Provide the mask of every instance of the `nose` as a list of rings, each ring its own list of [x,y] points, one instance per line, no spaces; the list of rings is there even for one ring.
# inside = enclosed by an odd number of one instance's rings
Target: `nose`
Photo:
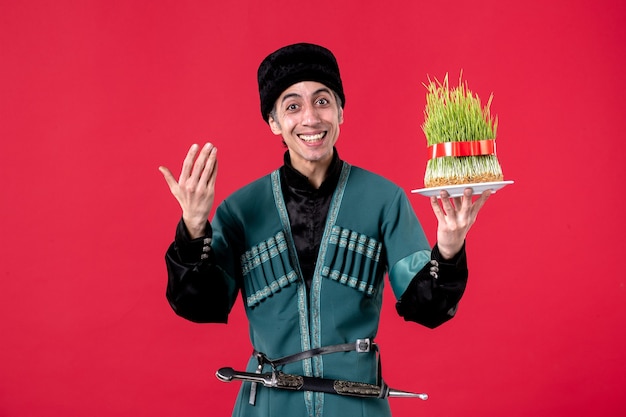
[[[317,124],[320,120],[319,117],[318,110],[314,105],[310,104],[309,105],[305,105],[303,109],[303,117],[302,121],[303,125],[313,125]]]

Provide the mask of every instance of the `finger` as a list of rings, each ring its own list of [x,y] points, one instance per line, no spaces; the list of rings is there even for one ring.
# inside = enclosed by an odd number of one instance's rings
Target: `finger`
[[[430,199],[432,209],[435,215],[439,222],[443,222],[445,217],[445,215],[442,210],[439,204],[439,202],[436,196],[431,196]]]
[[[444,210],[446,214],[450,214],[454,212],[454,207],[450,199],[450,196],[448,192],[444,190],[443,189],[440,193],[442,205]]]
[[[213,156],[215,159],[214,163],[214,167],[209,178],[208,185],[212,190],[213,188],[214,190],[216,181],[218,169],[218,164],[217,157],[216,152],[217,154],[217,149],[215,149]]]
[[[475,217],[480,209],[481,209],[492,193],[492,190],[485,190],[481,195],[473,204],[472,210],[474,214],[474,218]]]
[[[183,183],[190,177],[192,168],[194,164],[194,160],[198,151],[198,144],[193,144],[190,148],[184,160],[179,179],[179,183]]]
[[[217,148],[212,147],[209,152],[208,157],[203,169],[202,174],[200,178],[200,184],[209,184],[213,178],[213,182],[214,180],[217,162],[216,157]]]
[[[194,184],[198,184],[201,180],[202,174],[206,166],[211,150],[213,147],[211,143],[206,143],[202,148],[194,164],[193,171],[191,177],[190,177]],[[206,182],[202,183],[206,185]]]
[[[459,205],[462,211],[469,213],[472,207],[473,189],[471,188],[466,188],[463,193],[462,200]]]
[[[164,166],[160,166],[158,169],[163,175],[171,191],[172,190],[179,185],[171,172],[168,168]]]

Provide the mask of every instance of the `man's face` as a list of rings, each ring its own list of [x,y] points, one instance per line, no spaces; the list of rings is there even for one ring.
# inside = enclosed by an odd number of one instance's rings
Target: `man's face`
[[[286,89],[276,101],[273,115],[269,119],[270,128],[274,134],[281,135],[289,150],[292,164],[295,168],[304,173],[319,164],[323,166],[331,162],[334,147],[340,131],[339,125],[343,123],[343,112],[333,92],[323,84],[311,81],[303,81],[295,84]]]

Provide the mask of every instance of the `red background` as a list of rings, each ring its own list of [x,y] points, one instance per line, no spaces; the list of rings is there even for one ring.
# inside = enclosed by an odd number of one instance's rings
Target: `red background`
[[[262,2],[252,1],[0,1],[0,152],[2,261],[0,299],[0,416],[198,416],[229,415],[239,384],[222,384],[212,375],[221,366],[243,367],[251,350],[241,304],[237,304],[228,325],[197,325],[176,317],[164,299],[166,276],[163,256],[181,212],[156,167],[164,163],[177,173],[190,143],[212,141],[219,147],[218,199],[281,164],[283,147],[259,116],[255,74],[264,55],[290,42],[313,41],[332,48],[340,62],[346,90],[345,120],[338,146],[342,158],[391,178],[408,191],[423,186],[425,139],[421,130],[427,76],[464,75],[471,89],[485,99],[494,92],[493,112],[499,115],[498,150],[505,177],[516,182],[490,198],[468,239],[470,284],[455,320],[433,331],[398,319],[388,287],[380,337],[386,378],[394,387],[427,391],[430,401],[393,399],[395,416],[626,416],[626,363],[624,249],[624,159],[626,4],[620,0],[425,2],[372,1]],[[425,197],[409,196],[432,242],[435,229],[434,217]]]

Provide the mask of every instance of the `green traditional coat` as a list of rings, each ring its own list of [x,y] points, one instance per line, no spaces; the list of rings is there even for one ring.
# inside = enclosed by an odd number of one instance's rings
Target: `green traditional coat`
[[[403,190],[384,178],[344,162],[339,182],[332,200],[311,286],[308,292],[302,279],[285,204],[282,196],[279,171],[274,172],[237,191],[219,206],[212,224],[213,234],[212,248],[220,273],[212,277],[227,289],[230,309],[241,290],[250,328],[250,338],[255,349],[271,358],[278,358],[317,347],[354,342],[359,339],[376,337],[378,328],[383,295],[384,277],[386,272],[397,299],[404,293],[411,281],[431,258],[430,246]],[[387,399],[367,399],[319,393],[285,391],[258,386],[254,405],[249,404],[251,383],[243,384],[232,416],[293,417],[297,416],[322,417],[390,416]],[[371,383],[376,383],[377,358],[373,351],[367,353],[347,352],[328,354],[285,365],[282,370],[287,373]],[[254,373],[257,366],[256,358],[251,358],[247,370]],[[272,370],[266,365],[265,372]]]

